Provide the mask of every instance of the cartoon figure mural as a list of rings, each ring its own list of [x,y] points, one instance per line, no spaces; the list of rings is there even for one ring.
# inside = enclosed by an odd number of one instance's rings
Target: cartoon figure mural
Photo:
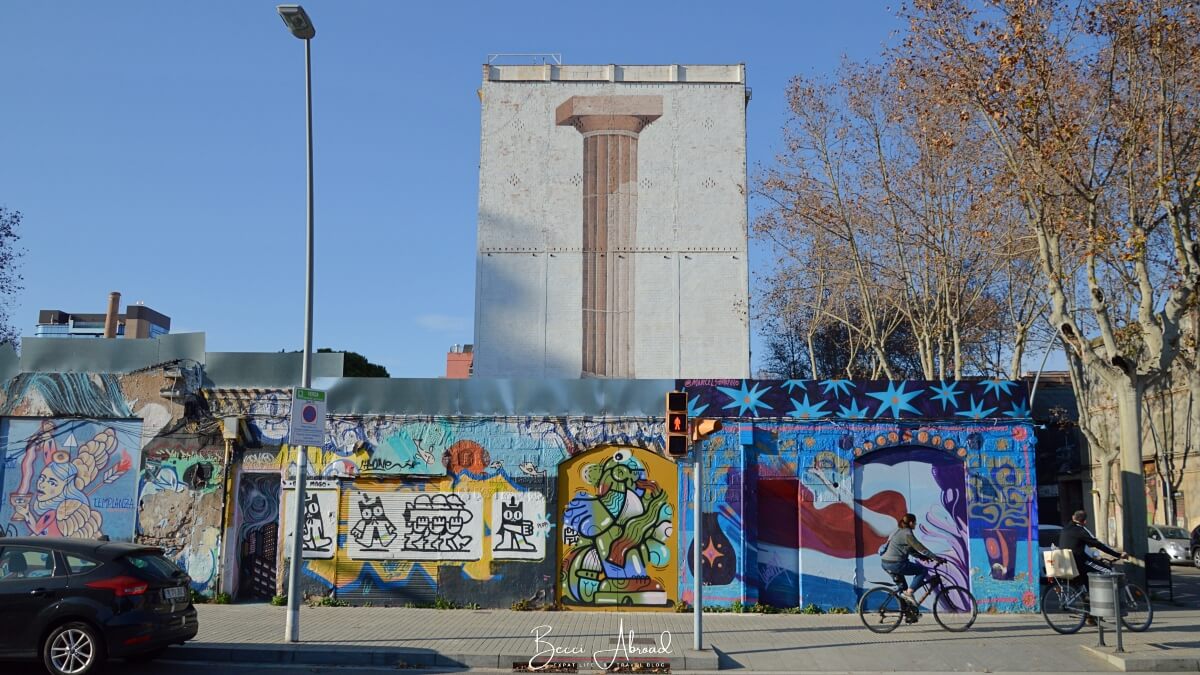
[[[676,603],[678,591],[677,519],[678,472],[675,464],[651,451],[626,447],[603,447],[575,457],[559,467],[560,495],[571,495],[562,508],[561,522],[559,596],[564,605],[591,608],[611,606],[669,607]]]
[[[513,492],[501,491],[492,494],[491,527],[491,552],[493,559],[530,560],[544,560],[547,538],[551,528],[546,512],[546,496],[536,491]]]
[[[321,506],[316,493],[310,493],[306,496],[304,508],[303,539],[303,549],[324,552],[332,552],[333,539],[326,535]]]
[[[365,494],[361,494],[358,505],[360,516],[351,530],[351,534],[364,551],[379,552],[386,552],[389,545],[397,538],[397,529],[387,516],[380,498],[376,496],[373,501]]]
[[[404,505],[404,521],[409,530],[405,542],[405,549],[435,552],[454,552],[465,551],[472,544],[472,537],[463,534],[463,527],[474,518],[459,494],[445,494],[421,495]]]
[[[330,559],[335,556],[336,546],[335,536],[338,518],[339,495],[335,482],[331,488],[329,481],[310,481],[305,494],[301,534],[302,540],[302,555],[304,559]],[[284,558],[289,558],[292,547],[291,540],[295,533],[292,524],[293,510],[290,503],[294,495],[294,481],[288,481],[284,486],[282,520],[284,535]]]
[[[494,551],[511,552],[532,552],[537,549],[530,539],[534,531],[533,521],[524,518],[524,504],[514,496],[506,502],[501,501],[501,519],[493,536],[499,538],[499,542],[495,546]]]
[[[133,536],[136,511],[137,474],[130,471],[136,463],[140,422],[130,422],[44,419],[40,420],[11,419],[5,421],[6,436],[12,446],[24,448],[21,452],[5,458],[3,473],[4,490],[8,497],[8,505],[0,505],[0,518],[16,524],[18,533],[27,535],[94,538],[104,534],[114,539],[130,540]],[[89,439],[80,444],[78,438]]]
[[[352,524],[347,545],[349,558],[358,560],[479,560],[482,555],[483,524],[482,495],[477,493],[403,491],[394,492],[359,492],[350,500],[348,522]]]

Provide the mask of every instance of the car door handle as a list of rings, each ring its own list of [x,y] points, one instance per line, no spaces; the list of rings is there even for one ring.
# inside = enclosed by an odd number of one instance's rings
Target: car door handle
[[[43,588],[38,588],[30,591],[30,595],[37,596],[47,595],[51,592],[47,589]]]

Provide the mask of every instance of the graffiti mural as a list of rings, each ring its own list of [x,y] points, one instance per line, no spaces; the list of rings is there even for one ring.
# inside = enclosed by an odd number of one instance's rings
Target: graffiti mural
[[[276,592],[276,569],[281,486],[279,474],[247,473],[240,477],[238,492],[239,522],[237,526],[238,556],[238,569],[237,586],[239,598],[270,599]]]
[[[350,528],[347,544],[350,559],[467,560],[479,559],[482,554],[483,525],[482,496],[477,493],[413,492],[372,493],[358,492],[351,495],[348,521]]]
[[[136,515],[137,473],[141,424],[137,421],[102,420],[8,419],[3,422],[5,443],[3,468],[3,493],[7,499],[0,505],[0,521],[14,524],[21,535],[95,538],[103,534],[117,540],[131,540],[134,534]]]
[[[220,439],[178,434],[154,437],[142,450],[143,464],[140,476],[140,497],[138,501],[137,541],[160,547],[189,573],[194,589],[207,593],[214,591],[221,569],[217,556],[220,547],[222,507],[224,496],[223,443]]]
[[[560,467],[560,492],[564,501],[561,512],[559,596],[565,606],[601,607],[612,606],[669,607],[678,601],[677,516],[678,473],[675,464],[652,452],[629,447],[602,447],[574,458]]]
[[[546,541],[551,525],[546,517],[545,497],[542,493],[530,492],[497,492],[492,495],[491,536],[491,550],[493,559],[511,559],[540,560],[544,558]]]
[[[304,504],[304,516],[302,524],[302,557],[306,559],[329,559],[335,556],[339,496],[336,481],[332,485],[318,489],[311,485],[306,485]],[[288,558],[293,545],[291,541],[294,533],[292,522],[294,509],[293,504],[294,488],[289,484],[284,492],[282,516],[284,531],[284,557]]]

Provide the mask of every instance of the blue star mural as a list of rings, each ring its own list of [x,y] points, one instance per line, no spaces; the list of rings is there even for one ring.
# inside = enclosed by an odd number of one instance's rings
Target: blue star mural
[[[958,408],[957,396],[963,394],[958,388],[958,383],[952,380],[948,385],[945,381],[941,381],[939,385],[935,385],[929,389],[936,394],[930,399],[941,402],[943,411],[947,409],[947,405]]]
[[[844,395],[848,395],[854,384],[851,380],[843,379],[828,379],[820,382],[823,394],[828,394],[833,391],[835,396]]]
[[[1005,396],[1009,395],[1010,390],[1017,384],[1013,381],[996,379],[987,379],[980,382],[983,386],[985,391],[985,395],[988,393],[994,394],[998,399],[1001,397],[1001,391]]]
[[[1014,402],[1011,409],[1003,413],[1005,416],[1016,419],[1025,419],[1030,418],[1030,410],[1027,404],[1023,402]]]
[[[725,405],[722,409],[738,408],[738,415],[744,416],[747,412],[751,416],[758,416],[758,408],[770,409],[771,405],[762,401],[762,396],[770,391],[770,387],[765,387],[760,391],[757,381],[751,390],[747,385],[747,381],[743,380],[740,389],[736,389],[728,387],[716,387],[719,391],[733,399],[729,404]]]
[[[810,404],[809,398],[806,394],[802,402],[798,402],[795,398],[790,399],[795,409],[788,413],[789,416],[804,419],[817,419],[829,415],[831,411],[821,410],[829,401],[818,401],[814,404]]]
[[[849,407],[845,406],[839,406],[838,417],[844,419],[865,419],[869,413],[869,409],[864,407],[860,408],[855,400],[851,399]]]
[[[957,416],[968,417],[974,419],[982,419],[986,418],[998,409],[994,407],[983,410],[984,400],[982,397],[977,403],[972,395],[970,398],[970,409],[957,412]]]
[[[832,378],[824,380],[760,380],[676,381],[676,386],[687,389],[689,396],[689,411],[694,417],[704,412],[709,416],[740,417],[796,418],[808,413],[808,419],[888,419],[961,420],[977,416],[1015,420],[1029,419],[1030,413],[1026,387],[1022,383],[1000,380],[860,381]],[[820,418],[813,413],[826,413]]]
[[[905,391],[906,382],[889,382],[887,391],[881,392],[867,393],[867,396],[880,400],[881,404],[874,417],[881,417],[885,410],[890,410],[892,417],[899,418],[902,411],[910,412],[916,415],[920,414],[918,410],[910,404],[911,400],[923,393],[920,389],[910,392]]]
[[[701,416],[708,408],[709,404],[705,403],[701,405],[699,397],[694,395],[688,397],[688,417],[693,418]]]

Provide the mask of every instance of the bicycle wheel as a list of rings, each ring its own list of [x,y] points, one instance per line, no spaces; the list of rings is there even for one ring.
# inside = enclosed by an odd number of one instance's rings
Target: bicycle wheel
[[[894,630],[899,624],[903,617],[903,608],[902,601],[892,589],[880,587],[873,588],[865,593],[860,600],[858,607],[858,613],[863,624],[871,631],[877,633],[888,633]]]
[[[977,616],[977,603],[972,594],[966,589],[960,586],[948,586],[943,588],[937,593],[933,605],[933,613],[936,620],[944,629],[953,632],[963,632],[970,628]]]
[[[1153,616],[1153,610],[1149,598],[1143,589],[1135,584],[1125,584],[1121,592],[1121,620],[1124,627],[1131,631],[1138,632],[1143,632],[1149,629]]]
[[[1082,599],[1074,598],[1071,602],[1067,602],[1073,592],[1069,585],[1059,585],[1055,584],[1047,588],[1042,597],[1042,613],[1048,625],[1057,632],[1063,634],[1074,634],[1082,628],[1086,620],[1086,611],[1082,604]]]

